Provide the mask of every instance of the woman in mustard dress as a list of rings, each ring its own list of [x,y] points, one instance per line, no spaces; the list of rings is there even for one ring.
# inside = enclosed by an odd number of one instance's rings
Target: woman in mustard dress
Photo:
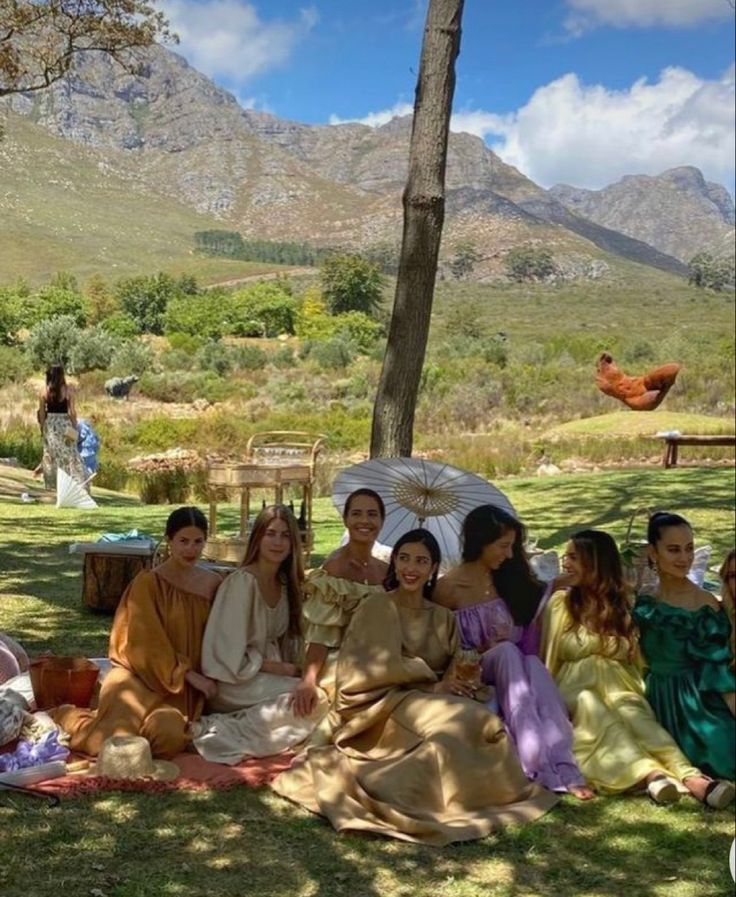
[[[574,735],[573,749],[580,767],[590,784],[603,793],[614,794],[644,787],[652,799],[660,803],[674,802],[682,789],[717,809],[732,802],[735,791],[730,783],[712,781],[693,766],[658,722],[645,698],[639,666],[637,635],[630,611],[630,599],[624,583],[620,557],[614,541],[607,533],[589,529],[575,535],[567,546],[564,563],[571,588],[555,593],[545,611],[543,639],[545,659],[571,715]]]
[[[557,796],[526,779],[512,744],[499,718],[481,703],[469,697],[472,688],[455,677],[453,660],[460,644],[453,612],[430,601],[441,556],[437,542],[427,530],[415,530],[401,537],[394,548],[387,581],[388,593],[369,595],[359,605],[344,637],[337,662],[334,744],[308,748],[298,765],[280,775],[271,785],[279,794],[327,818],[337,831],[363,831],[436,846],[482,837],[499,826],[536,819],[557,802]]]
[[[110,636],[109,654],[113,667],[102,682],[97,710],[92,710],[63,705],[52,712],[53,719],[70,737],[70,749],[97,756],[104,740],[114,735],[140,735],[150,741],[153,756],[169,758],[183,750],[191,739],[189,724],[200,717],[206,697],[214,697],[217,685],[201,673],[202,640],[212,601],[222,579],[214,573],[197,567],[207,536],[207,520],[196,507],[182,507],[170,514],[165,528],[170,558],[152,570],[139,573],[127,589],[116,612]]]
[[[658,573],[659,586],[655,594],[638,594],[633,616],[641,632],[641,648],[646,668],[646,694],[659,722],[671,735],[690,760],[711,774],[733,780],[736,776],[736,721],[734,717],[734,694],[736,687],[729,641],[731,628],[727,613],[712,594],[699,587],[687,577],[694,557],[693,532],[687,520],[676,514],[658,512],[651,517],[648,529],[649,556]]]
[[[349,495],[344,506],[343,521],[348,531],[348,542],[332,553],[322,567],[310,572],[304,584],[303,622],[306,651],[302,678],[294,693],[294,713],[305,716],[314,712],[320,695],[318,685],[332,698],[334,691],[335,659],[343,637],[354,612],[368,595],[384,593],[383,583],[388,568],[386,563],[374,557],[372,551],[385,519],[385,506],[380,496],[371,489],[359,489]]]

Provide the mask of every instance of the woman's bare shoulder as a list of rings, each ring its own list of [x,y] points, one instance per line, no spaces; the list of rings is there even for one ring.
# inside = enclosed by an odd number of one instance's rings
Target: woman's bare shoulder
[[[456,584],[451,572],[439,579],[432,595],[432,600],[436,603],[446,608],[453,609],[456,607]]]

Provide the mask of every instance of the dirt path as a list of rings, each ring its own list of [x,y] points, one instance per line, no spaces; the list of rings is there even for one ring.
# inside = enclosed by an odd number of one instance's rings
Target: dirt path
[[[233,279],[211,283],[206,286],[205,289],[211,289],[215,287],[230,287],[239,285],[245,283],[267,280],[274,280],[284,276],[308,274],[316,274],[319,269],[312,267],[298,267],[279,272],[272,272],[261,274],[255,274]]]

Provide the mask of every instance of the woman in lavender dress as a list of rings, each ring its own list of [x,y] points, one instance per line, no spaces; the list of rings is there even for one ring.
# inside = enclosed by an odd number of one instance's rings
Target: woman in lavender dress
[[[494,686],[501,716],[515,743],[524,771],[529,778],[553,791],[567,791],[583,801],[595,795],[587,785],[572,753],[573,734],[567,711],[553,680],[538,656],[524,653],[524,643],[529,644],[529,627],[533,625],[548,591],[533,575],[523,549],[525,532],[522,524],[506,512],[492,505],[484,505],[469,513],[463,524],[463,562],[439,581],[433,600],[455,611],[463,648],[477,651],[481,656],[481,675],[484,683]]]

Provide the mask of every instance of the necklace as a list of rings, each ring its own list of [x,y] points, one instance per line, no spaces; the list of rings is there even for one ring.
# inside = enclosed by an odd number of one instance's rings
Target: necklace
[[[370,560],[366,561],[361,560],[352,556],[348,550],[347,554],[348,564],[353,567],[358,569],[364,585],[369,583],[368,575],[368,571]]]

